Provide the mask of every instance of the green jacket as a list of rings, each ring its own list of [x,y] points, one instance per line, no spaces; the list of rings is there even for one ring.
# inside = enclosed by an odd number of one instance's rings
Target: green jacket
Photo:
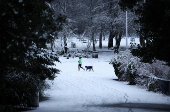
[[[78,64],[82,64],[82,59],[79,59],[78,62]]]

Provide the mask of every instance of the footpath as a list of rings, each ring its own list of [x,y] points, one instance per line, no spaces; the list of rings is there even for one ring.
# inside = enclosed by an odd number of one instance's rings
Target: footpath
[[[57,74],[57,76],[54,81],[50,82],[51,88],[45,91],[45,93],[48,99],[41,102],[39,107],[34,110],[27,111],[29,112],[170,112],[170,97],[161,94],[148,91],[145,89],[140,88],[136,85],[128,85],[128,82],[120,82],[116,81],[117,77],[115,76],[113,67],[108,63],[113,55],[109,52],[99,52],[98,58],[82,58],[83,63],[83,67],[87,65],[93,65],[94,72],[90,71],[86,71],[82,70],[78,71],[78,57],[66,59],[66,57],[60,57],[61,63],[56,63],[56,68],[61,70],[61,74]]]

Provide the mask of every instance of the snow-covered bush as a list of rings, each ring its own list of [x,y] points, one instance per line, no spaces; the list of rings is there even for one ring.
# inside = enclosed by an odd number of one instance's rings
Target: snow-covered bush
[[[119,74],[118,74],[115,72],[118,77],[119,80],[128,80],[129,82],[129,84],[133,84],[135,83],[136,71],[136,65],[138,61],[138,58],[134,57],[129,53],[131,52],[125,52],[125,54],[115,56],[111,61],[111,62],[113,65],[118,64],[119,66],[118,65],[116,69],[116,66],[114,66],[115,70],[117,70],[115,69],[119,70]]]
[[[139,58],[134,56],[129,52],[131,51],[126,51],[122,54],[119,54],[113,57],[112,61],[111,59],[111,65],[112,63],[115,70],[115,73],[119,80],[124,80],[129,81],[130,84],[132,84],[136,83],[143,86],[147,87],[149,85],[145,84],[148,83],[148,77],[155,77],[164,79],[169,80],[170,80],[170,67],[166,65],[166,63],[162,61],[156,60],[152,64],[150,63],[145,63],[141,62]]]
[[[122,79],[122,73],[120,72],[120,68],[119,68],[121,64],[122,63],[117,62],[116,58],[115,58],[111,60],[110,64],[112,64],[114,68],[115,72],[115,74],[118,78],[119,81],[123,80]],[[117,56],[117,58],[118,58],[118,57]]]
[[[149,64],[151,63],[141,63],[139,67],[138,68],[137,73],[140,75],[145,75],[155,77],[161,78],[165,79],[170,80],[170,76],[169,78],[170,74],[170,67],[166,65],[166,63],[164,61],[156,60],[155,59],[154,63]]]

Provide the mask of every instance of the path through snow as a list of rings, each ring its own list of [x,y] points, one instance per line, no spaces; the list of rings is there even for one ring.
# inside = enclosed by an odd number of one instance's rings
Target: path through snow
[[[73,58],[67,59],[64,57],[60,57],[61,63],[56,63],[56,67],[62,71],[58,76],[53,82],[50,89],[46,90],[46,94],[49,98],[48,100],[40,102],[40,106],[36,110],[32,110],[29,112],[132,112],[130,111],[137,112],[157,112],[170,111],[170,97],[157,93],[149,92],[144,89],[139,88],[138,86],[134,86],[128,85],[128,82],[120,82],[113,80],[118,78],[115,76],[113,67],[109,63],[111,56],[110,52],[99,52],[99,58],[97,59],[87,58],[83,58],[83,66],[88,65],[92,65],[94,68],[94,72],[90,71],[92,72],[82,70],[78,71],[77,62],[79,58]]]

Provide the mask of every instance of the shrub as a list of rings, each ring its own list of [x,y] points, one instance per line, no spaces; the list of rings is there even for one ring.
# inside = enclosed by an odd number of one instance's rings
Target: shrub
[[[116,62],[117,61],[112,61],[114,62],[109,63],[113,65],[115,72],[116,77],[117,75],[119,82],[121,79],[122,75],[119,68],[121,64]]]
[[[155,77],[162,78],[168,80],[170,80],[169,75],[170,77],[170,67],[166,65],[166,63],[164,61],[156,60],[152,63],[145,63],[141,62],[141,60],[137,57],[133,56],[130,52],[131,51],[126,51],[122,54],[121,54],[114,56],[110,63],[113,64],[114,70],[115,68],[115,73],[119,80],[124,80],[129,81],[129,84],[136,84],[134,83],[147,87],[147,83],[148,77]]]
[[[129,81],[129,84],[133,84],[135,83],[136,71],[135,65],[136,63],[136,58],[133,57],[132,59],[132,55],[130,53],[126,52],[125,54],[116,56],[111,60],[111,65],[112,63],[115,69],[115,73],[118,77],[119,80]],[[116,65],[118,66],[115,66]],[[119,72],[116,72],[117,71]]]

